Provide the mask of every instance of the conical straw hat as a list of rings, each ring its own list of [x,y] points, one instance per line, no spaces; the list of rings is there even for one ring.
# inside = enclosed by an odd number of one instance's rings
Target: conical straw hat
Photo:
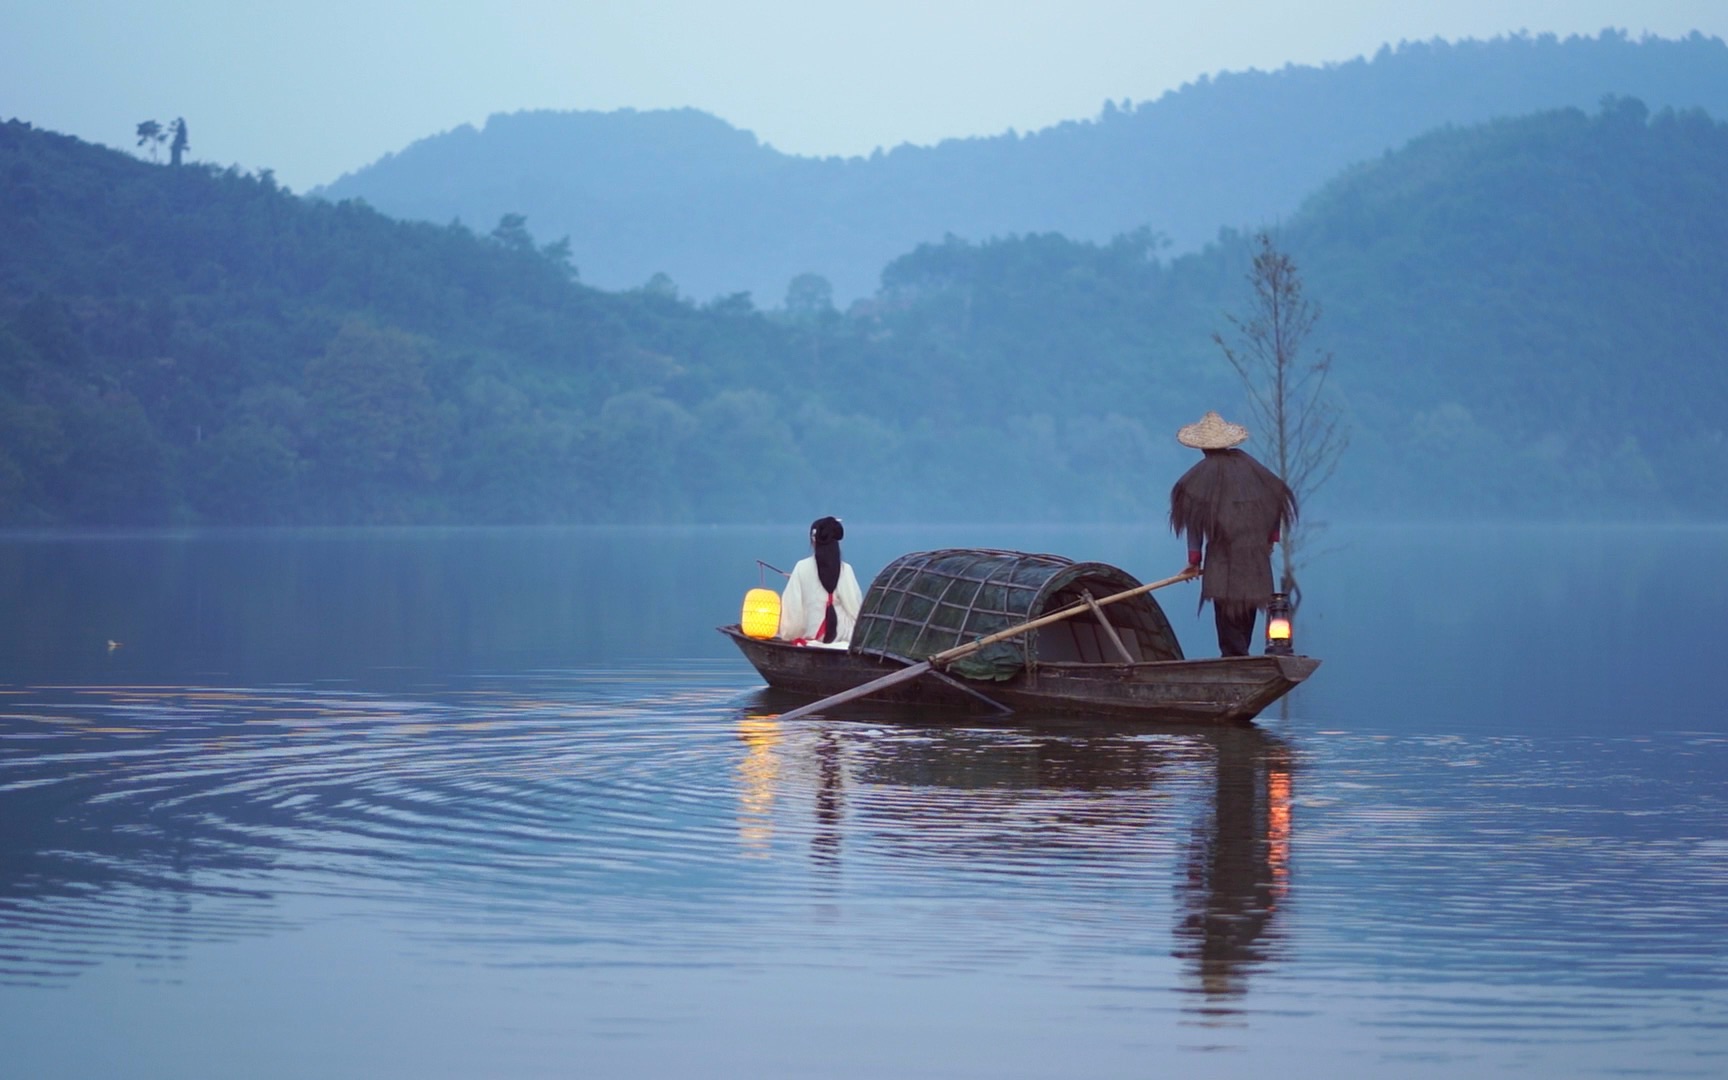
[[[1181,427],[1177,433],[1177,441],[1185,446],[1202,450],[1231,448],[1247,440],[1250,436],[1249,431],[1243,426],[1225,421],[1216,411],[1208,411],[1198,422]]]

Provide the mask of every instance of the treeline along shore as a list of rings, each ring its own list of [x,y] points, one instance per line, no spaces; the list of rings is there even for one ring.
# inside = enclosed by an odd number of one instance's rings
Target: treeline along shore
[[[743,292],[697,301],[663,275],[632,289],[600,290],[581,281],[582,251],[512,214],[486,229],[393,220],[361,202],[297,197],[264,172],[148,162],[12,120],[0,128],[0,524],[11,527],[292,524],[803,521],[817,511],[881,520],[1154,520],[1187,458],[1171,434],[1207,408],[1238,409],[1242,391],[1211,337],[1246,307],[1255,229],[1225,230],[1199,251],[1178,255],[1150,228],[1094,243],[1036,231],[976,240],[937,236],[882,266],[873,295],[842,305],[820,274],[796,277],[776,307]],[[1561,109],[1434,131],[1338,174],[1273,231],[1323,313],[1310,346],[1334,354],[1333,383],[1353,435],[1322,508],[1334,516],[1720,519],[1728,510],[1728,127],[1705,112],[1610,97],[1593,110]]]

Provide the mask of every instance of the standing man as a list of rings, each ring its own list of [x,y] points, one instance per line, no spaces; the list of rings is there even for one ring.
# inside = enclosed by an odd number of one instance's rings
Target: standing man
[[[1246,427],[1227,422],[1215,411],[1208,411],[1200,421],[1180,428],[1176,438],[1182,445],[1203,451],[1203,457],[1176,482],[1171,493],[1170,523],[1175,533],[1188,536],[1189,572],[1204,575],[1200,602],[1213,601],[1220,652],[1225,657],[1248,655],[1258,613],[1266,607],[1273,592],[1271,547],[1296,520],[1297,506],[1293,492],[1277,475],[1236,446],[1250,438]]]

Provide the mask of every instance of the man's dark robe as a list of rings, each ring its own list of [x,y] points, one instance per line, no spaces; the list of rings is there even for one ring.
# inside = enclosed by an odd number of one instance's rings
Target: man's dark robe
[[[1171,493],[1170,525],[1179,534],[1187,535],[1189,550],[1203,552],[1202,602],[1212,600],[1220,612],[1239,618],[1265,608],[1274,589],[1270,559],[1272,545],[1297,518],[1295,495],[1278,476],[1241,449],[1210,450],[1176,482]]]

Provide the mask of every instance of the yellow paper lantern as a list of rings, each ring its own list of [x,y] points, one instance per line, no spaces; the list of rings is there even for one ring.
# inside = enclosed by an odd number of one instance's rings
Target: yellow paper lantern
[[[740,623],[742,632],[748,637],[761,639],[772,638],[778,631],[780,616],[780,595],[773,590],[761,587],[750,589],[745,596]]]

